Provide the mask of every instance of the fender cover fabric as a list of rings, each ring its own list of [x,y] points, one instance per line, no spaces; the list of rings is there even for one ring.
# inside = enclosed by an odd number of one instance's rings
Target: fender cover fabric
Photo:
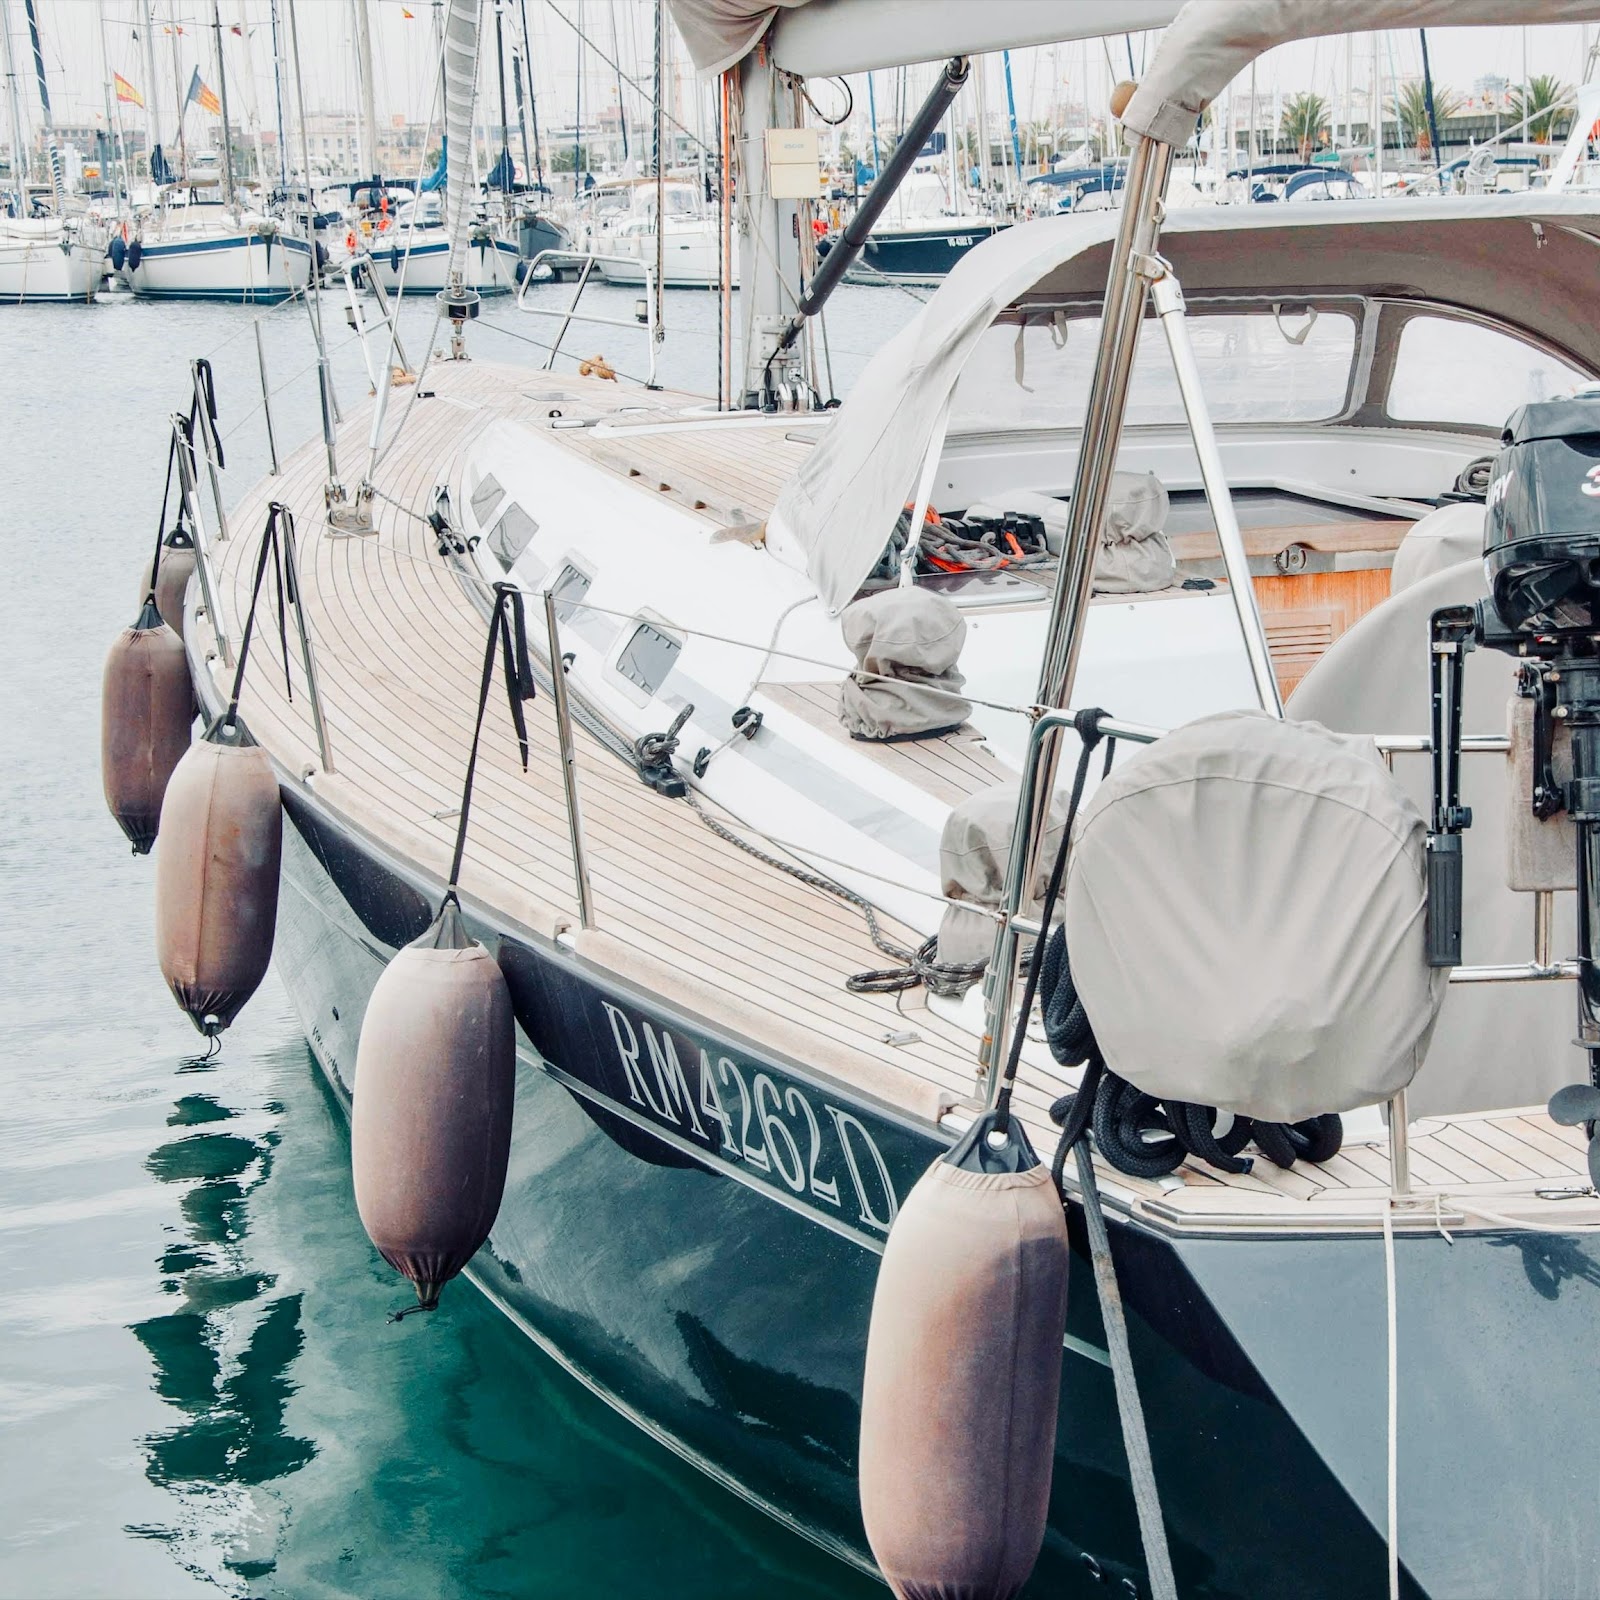
[[[1046,1525],[1057,1424],[1070,1251],[1063,1209],[1047,1168],[997,1174],[965,1170],[940,1159],[921,1177],[898,1214],[880,1268],[868,1334],[859,1467],[862,1512],[870,1546],[899,1600],[1007,1600],[1026,1582],[1041,1547]]]

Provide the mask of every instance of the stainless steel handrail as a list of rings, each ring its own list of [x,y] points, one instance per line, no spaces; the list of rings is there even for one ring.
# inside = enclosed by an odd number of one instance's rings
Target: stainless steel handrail
[[[555,596],[548,588],[544,594],[552,693],[559,747],[580,927],[586,931],[593,926],[593,903],[585,852],[579,803],[575,752]]]
[[[187,507],[195,546],[196,566],[208,619],[225,667],[231,668],[235,663],[225,616],[220,604],[211,564],[210,544],[206,531],[198,485],[193,441],[187,417],[181,412],[172,414],[171,423],[178,446],[175,453],[182,503]]]
[[[1198,461],[1202,482],[1215,525],[1229,588],[1261,707],[1281,718],[1283,709],[1265,629],[1250,574],[1248,558],[1234,508],[1222,458],[1201,386],[1199,370],[1189,337],[1182,289],[1168,263],[1156,257],[1150,289],[1152,303],[1162,325]]]
[[[271,404],[271,394],[265,362],[263,337],[260,318],[254,322],[254,331],[262,393],[262,405],[268,443],[271,475],[276,476],[280,471],[275,428]]]
[[[202,360],[197,359],[190,362],[194,399],[194,413],[205,441],[203,452],[206,461],[210,488],[217,519],[217,542],[226,542],[229,537],[229,530],[218,470],[218,464],[213,448],[212,423],[206,403],[206,394],[201,377]]]
[[[330,774],[334,772],[331,741],[325,720],[314,653],[303,608],[303,585],[300,571],[298,546],[292,514],[286,513],[283,524],[284,556],[292,581],[292,602],[300,645],[302,665],[305,674],[320,762],[323,771]]]
[[[658,298],[651,266],[641,258],[600,252],[565,249],[545,249],[531,257],[516,299],[516,309],[527,314],[561,319],[561,324],[544,365],[550,371],[573,321],[632,330],[642,327],[648,332],[649,360],[648,386],[656,387],[657,348],[663,336],[656,312]],[[607,262],[639,268],[643,272],[646,315],[643,322],[586,311],[579,313],[578,306],[595,266]],[[534,281],[534,269],[548,257],[555,257],[563,261],[582,260],[583,264],[571,301],[564,309],[529,304],[526,300],[528,290]]]

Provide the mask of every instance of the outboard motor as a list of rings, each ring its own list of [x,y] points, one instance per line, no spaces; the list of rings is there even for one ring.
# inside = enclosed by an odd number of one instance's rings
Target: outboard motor
[[[1478,647],[1500,650],[1521,660],[1513,713],[1532,727],[1524,834],[1565,815],[1575,841],[1565,880],[1514,887],[1577,887],[1578,1045],[1590,1054],[1590,1084],[1560,1089],[1549,1104],[1551,1117],[1570,1126],[1600,1118],[1600,502],[1600,392],[1523,406],[1507,421],[1485,501],[1484,558],[1491,599],[1437,610],[1431,620],[1433,799],[1429,839],[1428,961],[1437,968],[1459,965],[1461,960],[1462,838],[1472,813],[1460,803],[1461,706],[1465,652]],[[1600,1149],[1590,1141],[1590,1177],[1600,1184]],[[1519,851],[1513,822],[1513,861],[1539,854],[1538,845]]]

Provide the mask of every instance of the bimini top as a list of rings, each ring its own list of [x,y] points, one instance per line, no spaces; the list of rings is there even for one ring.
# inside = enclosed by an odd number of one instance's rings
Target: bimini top
[[[1162,27],[1176,16],[1182,0],[1075,0],[1065,5],[1038,0],[900,0],[669,0],[673,17],[698,71],[723,71],[735,65],[771,30],[769,44],[775,66],[804,77],[825,76],[1006,49]]]
[[[1334,6],[1325,0],[1189,0],[1163,37],[1147,73],[1122,116],[1127,128],[1181,148],[1188,141],[1202,112],[1231,81],[1260,55],[1277,45],[1304,38],[1389,29],[1485,25],[1502,26],[1588,22],[1600,17],[1600,0],[1345,0]]]
[[[1188,292],[1292,298],[1360,294],[1414,298],[1489,318],[1542,344],[1585,373],[1600,374],[1600,199],[1532,194],[1290,207],[1198,207],[1169,215],[1159,245]],[[914,319],[875,356],[813,451],[779,494],[766,530],[768,548],[783,562],[808,572],[832,612],[852,599],[884,550],[966,363],[987,328],[1008,308],[1098,302],[1104,293],[1117,212],[1045,219],[1008,228],[966,254]]]

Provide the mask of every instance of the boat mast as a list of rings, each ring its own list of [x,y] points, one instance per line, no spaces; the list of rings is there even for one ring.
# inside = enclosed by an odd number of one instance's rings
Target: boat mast
[[[379,177],[378,166],[373,57],[367,0],[351,0],[353,10],[359,93],[360,99],[362,151],[364,169],[362,176]]]
[[[42,116],[43,129],[46,140],[52,189],[57,213],[64,212],[64,189],[59,152],[55,138],[40,35],[37,21],[35,0],[25,0],[25,7],[34,59]]]
[[[28,213],[27,189],[29,170],[27,144],[24,129],[21,94],[16,67],[14,45],[10,23],[9,0],[0,0],[0,34],[4,35],[6,72],[11,124],[11,181],[17,195],[21,216]]]
[[[621,152],[624,175],[629,173],[630,154],[627,111],[622,72],[620,65],[620,44],[616,10],[616,0],[610,0],[609,8],[612,38],[613,62],[618,100],[618,114],[621,137]]]
[[[284,104],[284,85],[287,73],[283,50],[279,0],[270,0],[270,19],[273,61],[276,121],[278,144],[280,187],[284,192],[286,201],[289,185],[289,161]],[[308,217],[309,215],[309,172],[306,176],[308,190]],[[308,225],[308,237],[312,230]]]
[[[154,29],[150,0],[143,0],[143,42],[146,67],[146,80],[144,98],[147,149],[146,153],[153,198],[157,182],[156,170],[161,135],[154,38]]]
[[[523,53],[526,75],[526,87],[529,115],[532,125],[533,157],[533,169],[539,188],[544,188],[542,152],[537,113],[537,103],[533,71],[531,40],[527,17],[526,0],[519,0],[522,29]]]
[[[236,210],[233,170],[233,158],[228,103],[227,79],[222,38],[219,0],[212,0],[213,23],[216,51],[222,139],[222,175],[225,205]]]
[[[172,43],[172,60],[174,88],[177,99],[177,134],[180,159],[180,178],[187,179],[188,173],[185,126],[188,100],[182,78],[177,26],[175,22],[168,30]]]
[[[501,151],[491,171],[507,180],[501,193],[508,195],[515,188],[514,173],[506,171],[511,167],[509,152],[509,120],[506,83],[503,31],[503,0],[494,0],[494,13],[497,80],[499,99]]]

